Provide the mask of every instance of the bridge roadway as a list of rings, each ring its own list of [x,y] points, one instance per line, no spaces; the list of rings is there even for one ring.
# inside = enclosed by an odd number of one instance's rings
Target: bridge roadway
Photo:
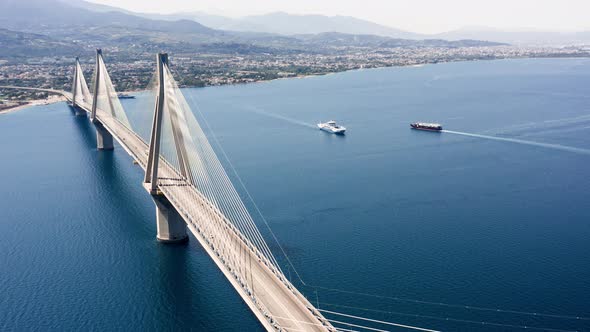
[[[27,87],[23,87],[7,85],[0,85],[0,89],[8,89],[25,90],[29,90],[36,91],[45,92],[62,95],[67,98],[68,98],[68,93],[69,95],[69,100],[71,100],[72,96],[68,92],[57,90],[51,89],[35,88]]]
[[[159,178],[166,179],[159,182],[159,189],[173,205],[186,222],[188,228],[214,261],[266,329],[270,331],[337,331],[286,278],[280,271],[276,271],[264,256],[225,218],[221,212],[193,187],[180,178],[179,174],[162,158],[160,158]],[[141,137],[114,118],[102,115],[98,110],[96,118],[145,171],[148,157],[148,145]],[[90,114],[91,105],[77,102],[78,107]],[[72,94],[68,92],[58,92],[71,102]],[[237,272],[246,275],[245,281],[239,278]]]

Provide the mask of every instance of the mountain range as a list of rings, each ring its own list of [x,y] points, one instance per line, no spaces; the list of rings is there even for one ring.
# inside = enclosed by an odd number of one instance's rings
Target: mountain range
[[[373,35],[403,39],[433,39],[431,35],[426,38],[426,36],[377,24],[369,21],[347,16],[301,15],[290,14],[282,12],[278,12],[261,15],[249,16],[238,18],[233,18],[209,14],[201,12],[163,15],[142,14],[146,17],[168,20],[188,19],[196,21],[206,26],[216,29],[231,31],[273,33],[285,35],[316,34],[330,32],[335,32],[347,34],[368,35]]]
[[[48,53],[56,55],[68,55],[77,54],[82,51],[82,47],[76,45],[71,43],[63,42],[41,34],[36,34],[9,30],[0,28],[0,55],[4,54],[8,54],[13,57],[40,56],[46,55]]]
[[[141,14],[147,17],[168,20],[186,19],[195,21],[212,28],[230,31],[276,33],[286,35],[313,34],[332,32],[351,34],[374,35],[402,39],[426,40],[431,39],[454,40],[481,40],[527,46],[556,46],[590,44],[590,31],[570,32],[542,31],[526,29],[514,30],[504,30],[488,27],[472,26],[435,34],[421,34],[378,24],[365,20],[347,16],[297,15],[280,12],[237,18],[231,18],[199,12],[163,15]]]
[[[476,41],[413,40],[373,34],[368,28],[354,34],[350,34],[359,20],[348,18],[341,18],[354,23],[344,32],[321,32],[322,18],[317,15],[315,27],[299,30],[297,34],[287,36],[287,25],[283,25],[285,34],[272,33],[261,31],[229,31],[206,26],[194,20],[191,15],[185,16],[169,16],[138,14],[112,7],[100,5],[78,0],[1,0],[0,5],[0,44],[11,46],[0,48],[0,56],[14,57],[28,50],[30,54],[41,55],[56,55],[61,53],[61,49],[77,49],[80,54],[92,52],[95,47],[119,49],[121,54],[137,54],[165,50],[176,53],[241,53],[245,54],[260,53],[276,54],[285,53],[337,53],[341,47],[368,47],[372,48],[413,46],[418,47],[444,47],[481,46],[498,45],[495,43]],[[340,21],[340,26],[343,30],[346,25]],[[267,18],[265,22],[270,23],[274,19]]]
[[[541,31],[528,29],[506,30],[478,26],[466,27],[442,33],[432,34],[421,34],[403,30],[348,16],[297,15],[280,12],[236,18],[227,17],[199,12],[180,13],[163,15],[153,14],[133,13],[119,8],[96,4],[79,0],[71,0],[70,4],[94,11],[118,11],[153,19],[170,21],[185,20],[191,20],[213,29],[229,31],[267,33],[287,35],[316,34],[331,32],[360,35],[372,35],[402,39],[413,39],[418,40],[431,39],[454,40],[481,40],[527,46],[556,46],[590,44],[590,31],[570,32]]]
[[[179,20],[173,21],[153,20],[134,15],[130,13],[118,10],[106,11],[98,11],[90,10],[71,5],[67,2],[58,0],[2,0],[0,4],[0,28],[36,33],[42,33],[59,35],[61,31],[65,34],[72,34],[76,31],[67,32],[62,30],[82,27],[111,26],[118,26],[130,28],[157,31],[164,31],[183,33],[201,33],[210,34],[215,31],[191,20]]]
[[[590,44],[590,31],[570,32],[542,31],[526,29],[516,30],[511,31],[485,27],[466,27],[457,30],[435,35],[436,38],[451,40],[468,39],[477,39],[507,43],[515,45],[530,46],[559,46],[586,45]]]
[[[527,29],[517,30],[504,30],[487,27],[473,26],[436,34],[421,34],[403,30],[348,16],[297,15],[280,12],[237,18],[232,18],[198,12],[190,13],[164,15],[142,14],[149,17],[167,20],[184,19],[193,20],[211,28],[232,31],[242,31],[276,33],[286,35],[313,34],[332,32],[351,34],[374,35],[402,39],[426,40],[431,39],[454,40],[481,40],[527,46],[556,46],[590,44],[590,31],[570,32],[540,31]]]

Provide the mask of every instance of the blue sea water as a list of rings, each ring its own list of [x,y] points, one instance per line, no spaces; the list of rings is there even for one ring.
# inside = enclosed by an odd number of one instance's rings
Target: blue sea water
[[[186,96],[213,144],[229,172],[234,167],[306,285],[297,278],[258,214],[252,213],[286,272],[309,299],[323,309],[387,321],[449,331],[520,331],[525,326],[549,329],[590,331],[590,319],[574,319],[561,316],[590,316],[590,59],[528,59],[457,63],[357,71],[303,79],[280,80],[265,83],[184,90]],[[167,246],[156,241],[154,204],[141,185],[143,174],[120,147],[113,152],[97,151],[94,129],[86,118],[76,118],[63,102],[0,115],[0,327],[1,331],[132,330],[261,331],[258,322],[195,240],[184,246]],[[153,103],[140,94],[136,100],[123,100],[133,126],[143,135],[148,134]],[[485,137],[414,131],[408,128],[412,121],[436,121],[455,132],[481,135]],[[315,129],[316,122],[334,119],[348,128],[346,136],[331,135]],[[370,323],[329,315],[364,326]],[[398,331],[392,326],[370,324],[378,328]],[[514,141],[491,140],[484,136],[506,138]]]

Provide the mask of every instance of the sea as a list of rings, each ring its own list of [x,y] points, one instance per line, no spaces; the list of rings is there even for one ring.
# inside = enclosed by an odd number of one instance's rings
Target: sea
[[[420,66],[360,70],[322,76],[249,84],[183,90],[184,95],[288,278],[330,319],[349,323],[336,326],[352,330],[412,331],[395,324],[445,331],[590,331],[590,58],[562,58],[458,62]],[[64,102],[0,115],[0,331],[262,331],[261,325],[194,238],[184,245],[168,245],[157,242],[154,204],[142,185],[143,172],[118,145],[114,151],[97,151],[95,131],[87,117],[76,117]],[[138,93],[136,99],[122,100],[136,132],[148,137],[154,102],[147,93]],[[348,129],[341,137],[320,131],[315,124],[333,119]],[[446,129],[440,133],[411,130],[410,122],[438,122]]]

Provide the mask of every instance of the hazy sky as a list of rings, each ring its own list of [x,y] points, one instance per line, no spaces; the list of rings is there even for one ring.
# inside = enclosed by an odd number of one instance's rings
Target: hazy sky
[[[90,1],[120,7],[135,11],[168,13],[177,12],[198,11],[229,16],[241,16],[279,11],[300,14],[346,15],[370,20],[381,24],[417,32],[428,33],[442,32],[465,26],[486,26],[506,29],[521,28],[568,31],[573,30],[586,30],[590,28],[590,0],[403,0],[232,0],[167,0],[163,1],[141,0],[92,0]]]

